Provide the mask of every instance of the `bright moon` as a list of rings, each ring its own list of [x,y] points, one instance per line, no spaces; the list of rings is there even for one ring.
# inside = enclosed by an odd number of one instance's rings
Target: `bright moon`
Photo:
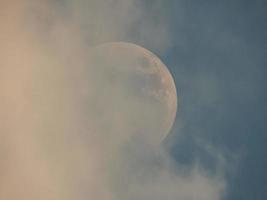
[[[139,46],[133,44],[121,42],[113,42],[99,45],[94,48],[90,54],[90,62],[97,70],[93,77],[98,85],[102,85],[95,92],[96,99],[94,102],[96,110],[98,108],[99,114],[108,118],[99,126],[107,128],[104,131],[118,134],[118,138],[131,139],[139,139],[149,141],[150,143],[157,144],[164,139],[170,130],[174,122],[177,109],[177,96],[175,84],[172,76],[165,65],[161,61],[158,57],[149,51]],[[117,137],[113,135],[112,137]]]

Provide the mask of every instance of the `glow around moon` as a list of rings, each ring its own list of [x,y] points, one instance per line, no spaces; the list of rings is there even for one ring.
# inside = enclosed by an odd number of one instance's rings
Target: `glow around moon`
[[[91,104],[96,112],[104,118],[97,128],[101,127],[107,136],[122,138],[127,140],[132,139],[138,139],[147,141],[154,144],[158,144],[169,132],[174,122],[177,109],[177,95],[174,81],[169,71],[159,58],[149,51],[139,46],[133,44],[121,42],[104,43],[94,48],[90,53],[90,64],[95,70],[91,77],[96,85],[94,93],[94,102]],[[109,135],[109,132],[114,135]]]

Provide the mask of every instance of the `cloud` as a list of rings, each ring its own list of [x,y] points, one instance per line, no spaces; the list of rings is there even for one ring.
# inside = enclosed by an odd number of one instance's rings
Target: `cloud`
[[[109,86],[107,77],[112,75],[110,71],[100,70],[98,63],[91,63],[89,53],[92,46],[109,41],[122,40],[139,43],[145,46],[162,51],[170,45],[168,16],[157,17],[161,10],[162,1],[153,2],[151,9],[140,1],[129,0],[125,1],[67,1],[63,2],[23,0],[19,1],[1,1],[0,5],[3,17],[0,18],[2,34],[0,39],[1,43],[0,52],[1,57],[0,80],[1,113],[0,140],[0,199],[13,200],[17,199],[26,200],[38,199],[77,200],[88,199],[103,200],[124,199],[128,200],[141,199],[184,199],[213,200],[220,199],[225,186],[225,182],[221,170],[211,177],[198,163],[185,171],[178,167],[168,151],[162,146],[152,145],[141,137],[129,137],[129,132],[133,132],[130,119],[123,119],[122,130],[113,118],[113,110],[109,108],[116,105],[125,113],[128,104],[136,104],[143,106],[142,102],[130,99],[126,102],[120,98],[121,92],[127,92],[122,87],[119,92],[115,87]],[[131,110],[131,115],[138,115],[137,111]],[[153,135],[152,131],[145,134]]]

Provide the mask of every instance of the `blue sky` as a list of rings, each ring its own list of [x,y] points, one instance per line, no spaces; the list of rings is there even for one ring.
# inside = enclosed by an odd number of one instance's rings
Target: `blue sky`
[[[183,125],[182,131],[182,136],[173,131],[171,141],[177,137],[181,137],[173,147],[172,152],[178,163],[182,165],[190,165],[195,157],[200,157],[205,166],[211,170],[213,169],[214,159],[199,147],[193,139],[195,134],[200,138],[210,143],[222,151],[232,165],[227,172],[227,190],[224,199],[229,200],[248,200],[253,199],[258,200],[267,199],[267,182],[266,121],[267,110],[266,101],[266,73],[267,29],[266,22],[267,18],[266,11],[267,5],[265,1],[173,1],[170,10],[171,27],[174,40],[169,50],[161,54],[164,61],[174,75],[180,99],[179,110],[177,117],[177,128],[181,120]]]

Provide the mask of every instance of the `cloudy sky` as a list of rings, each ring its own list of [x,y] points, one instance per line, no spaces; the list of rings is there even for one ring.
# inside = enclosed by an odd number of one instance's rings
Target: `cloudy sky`
[[[149,0],[145,1],[137,0],[36,0],[0,0],[0,190],[0,199],[15,200],[49,199],[54,200],[82,200],[86,199],[105,200],[160,200],[164,199],[173,200],[261,200],[267,197],[267,183],[266,130],[266,58],[266,12],[267,5],[264,0],[246,1]],[[179,103],[177,115],[173,128],[160,144],[154,145],[155,129],[145,129],[139,137],[132,136],[138,132],[132,124],[132,115],[140,119],[140,124],[161,124],[162,118],[153,118],[155,109],[135,98],[124,99],[126,93],[130,97],[137,94],[128,89],[139,85],[134,82],[122,88],[120,84],[110,84],[109,78],[122,80],[118,73],[105,68],[89,56],[93,48],[104,43],[120,41],[137,44],[156,54],[168,68],[175,81]],[[130,54],[125,54],[119,62],[135,65]],[[137,110],[146,111],[146,115],[141,113]],[[121,115],[117,115],[115,107]]]

